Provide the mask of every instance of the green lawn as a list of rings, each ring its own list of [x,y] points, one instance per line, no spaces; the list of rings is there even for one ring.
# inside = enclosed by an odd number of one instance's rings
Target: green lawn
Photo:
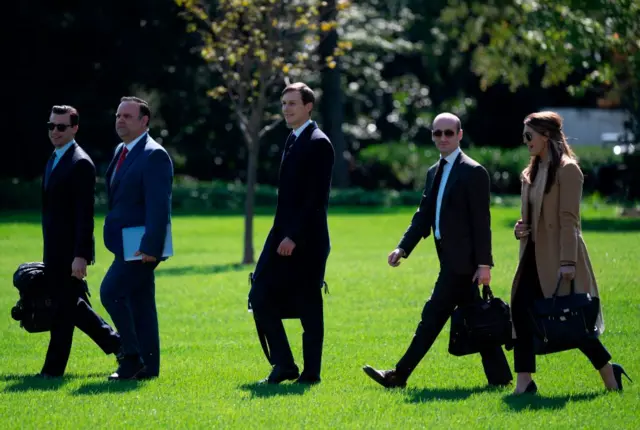
[[[78,331],[65,379],[43,382],[30,377],[41,369],[49,334],[27,334],[11,319],[9,310],[18,298],[11,281],[14,270],[22,262],[40,259],[41,239],[38,215],[0,215],[0,275],[4,281],[0,293],[0,428],[291,428],[595,428],[640,428],[640,407],[638,385],[640,378],[640,294],[637,264],[640,253],[640,226],[637,220],[617,220],[613,208],[587,209],[584,222],[585,236],[602,294],[607,330],[601,339],[615,358],[636,381],[621,394],[605,392],[598,374],[577,350],[539,358],[537,380],[540,395],[532,398],[511,398],[511,388],[500,390],[486,388],[479,356],[454,357],[447,354],[448,325],[403,390],[387,391],[366,377],[360,368],[366,363],[386,369],[394,364],[408,345],[436,277],[438,265],[431,238],[421,243],[410,259],[394,270],[385,261],[408,224],[413,208],[377,213],[334,211],[329,219],[333,246],[327,271],[330,294],[325,297],[325,341],[322,384],[305,389],[288,383],[274,388],[254,385],[270,371],[258,343],[251,315],[247,311],[247,275],[252,267],[239,265],[243,222],[241,216],[174,216],[174,246],[177,255],[158,268],[156,282],[161,334],[162,364],[160,379],[139,383],[108,383],[105,377],[117,367],[114,359],[105,355]],[[506,299],[517,261],[517,243],[510,232],[518,210],[511,208],[493,209],[495,267],[492,286],[496,294]],[[99,299],[99,284],[111,260],[101,241],[102,218],[95,223],[98,242],[98,264],[90,269],[89,280],[94,307],[108,319]],[[298,321],[286,321],[293,352],[301,360],[301,330]],[[271,223],[270,215],[256,218],[256,258]],[[513,353],[507,353],[511,365]]]

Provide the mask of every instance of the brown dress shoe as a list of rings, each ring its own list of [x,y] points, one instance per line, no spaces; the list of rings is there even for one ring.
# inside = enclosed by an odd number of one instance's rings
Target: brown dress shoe
[[[406,384],[407,378],[399,375],[396,370],[378,370],[368,365],[363,366],[363,371],[373,380],[386,388],[405,388]]]

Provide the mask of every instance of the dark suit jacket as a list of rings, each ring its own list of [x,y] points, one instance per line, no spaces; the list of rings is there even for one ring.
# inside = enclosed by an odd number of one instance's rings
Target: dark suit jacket
[[[277,206],[274,222],[259,258],[254,274],[254,286],[280,290],[284,293],[312,288],[319,288],[323,285],[326,263],[330,250],[330,242],[327,219],[328,204],[334,160],[333,146],[327,136],[313,122],[306,127],[288,152],[284,154],[280,169]],[[297,244],[290,257],[279,256],[276,251],[284,237],[288,237]]]
[[[490,199],[490,180],[486,169],[478,163],[461,152],[454,162],[447,181],[442,201],[440,216],[441,252],[440,257],[441,267],[459,274],[473,274],[479,265],[493,265],[491,238]],[[407,257],[422,238],[427,238],[434,227],[435,220],[429,210],[431,199],[437,198],[437,190],[431,191],[438,163],[436,163],[428,171],[424,192],[418,209],[398,246],[404,250]]]
[[[171,205],[173,174],[173,166],[169,155],[163,147],[145,133],[128,154],[111,183],[111,177],[124,146],[122,142],[116,149],[115,154],[107,170],[106,179],[109,212],[106,217],[103,232],[105,246],[118,258],[123,258],[123,250],[122,229],[126,227],[145,226],[145,233],[141,239],[140,251],[148,255],[161,259],[167,230],[171,217]]]
[[[75,257],[82,257],[91,265],[94,261],[95,252],[94,231],[94,197],[96,177],[95,167],[91,159],[75,142],[64,154],[52,172],[46,187],[42,184],[42,225],[44,244],[44,251],[43,260],[47,268],[55,268],[62,271],[67,271],[71,276],[71,265]]]

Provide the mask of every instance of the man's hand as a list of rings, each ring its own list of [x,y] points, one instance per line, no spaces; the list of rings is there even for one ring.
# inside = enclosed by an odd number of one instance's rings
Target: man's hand
[[[401,258],[405,255],[405,251],[404,250],[400,248],[396,248],[395,250],[391,252],[388,256],[388,264],[393,267],[398,267],[401,263]]]
[[[84,279],[87,275],[87,260],[81,257],[75,257],[72,263],[72,268],[71,266],[72,271],[71,276],[75,277],[80,280]]]
[[[277,249],[277,253],[282,256],[291,256],[292,253],[296,246],[295,242],[294,242],[290,239],[291,238],[285,237],[281,242]]]
[[[478,285],[484,285],[486,286],[490,285],[491,277],[490,267],[488,266],[479,266],[473,278],[474,283],[477,279]]]
[[[514,227],[514,234],[516,238],[516,239],[520,240],[524,238],[530,234],[531,230],[530,226],[528,224],[524,224],[522,220],[518,220]]]
[[[574,265],[564,265],[566,266],[561,266],[558,273],[558,276],[563,278],[565,280],[571,281],[573,278],[574,280],[576,269]]]
[[[138,250],[139,251],[136,251],[134,255],[137,256],[142,256],[142,262],[145,263],[151,262],[152,263],[157,261],[156,257],[147,255]]]

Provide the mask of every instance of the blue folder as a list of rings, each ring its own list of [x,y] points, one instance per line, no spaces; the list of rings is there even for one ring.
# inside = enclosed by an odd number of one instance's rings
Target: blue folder
[[[145,226],[140,226],[138,227],[128,227],[122,229],[123,245],[124,257],[125,261],[141,260],[142,258],[140,255],[136,256],[134,255],[139,249],[142,238],[145,232]],[[167,230],[162,257],[168,257],[173,255],[172,237],[171,230],[171,224],[167,224]]]

